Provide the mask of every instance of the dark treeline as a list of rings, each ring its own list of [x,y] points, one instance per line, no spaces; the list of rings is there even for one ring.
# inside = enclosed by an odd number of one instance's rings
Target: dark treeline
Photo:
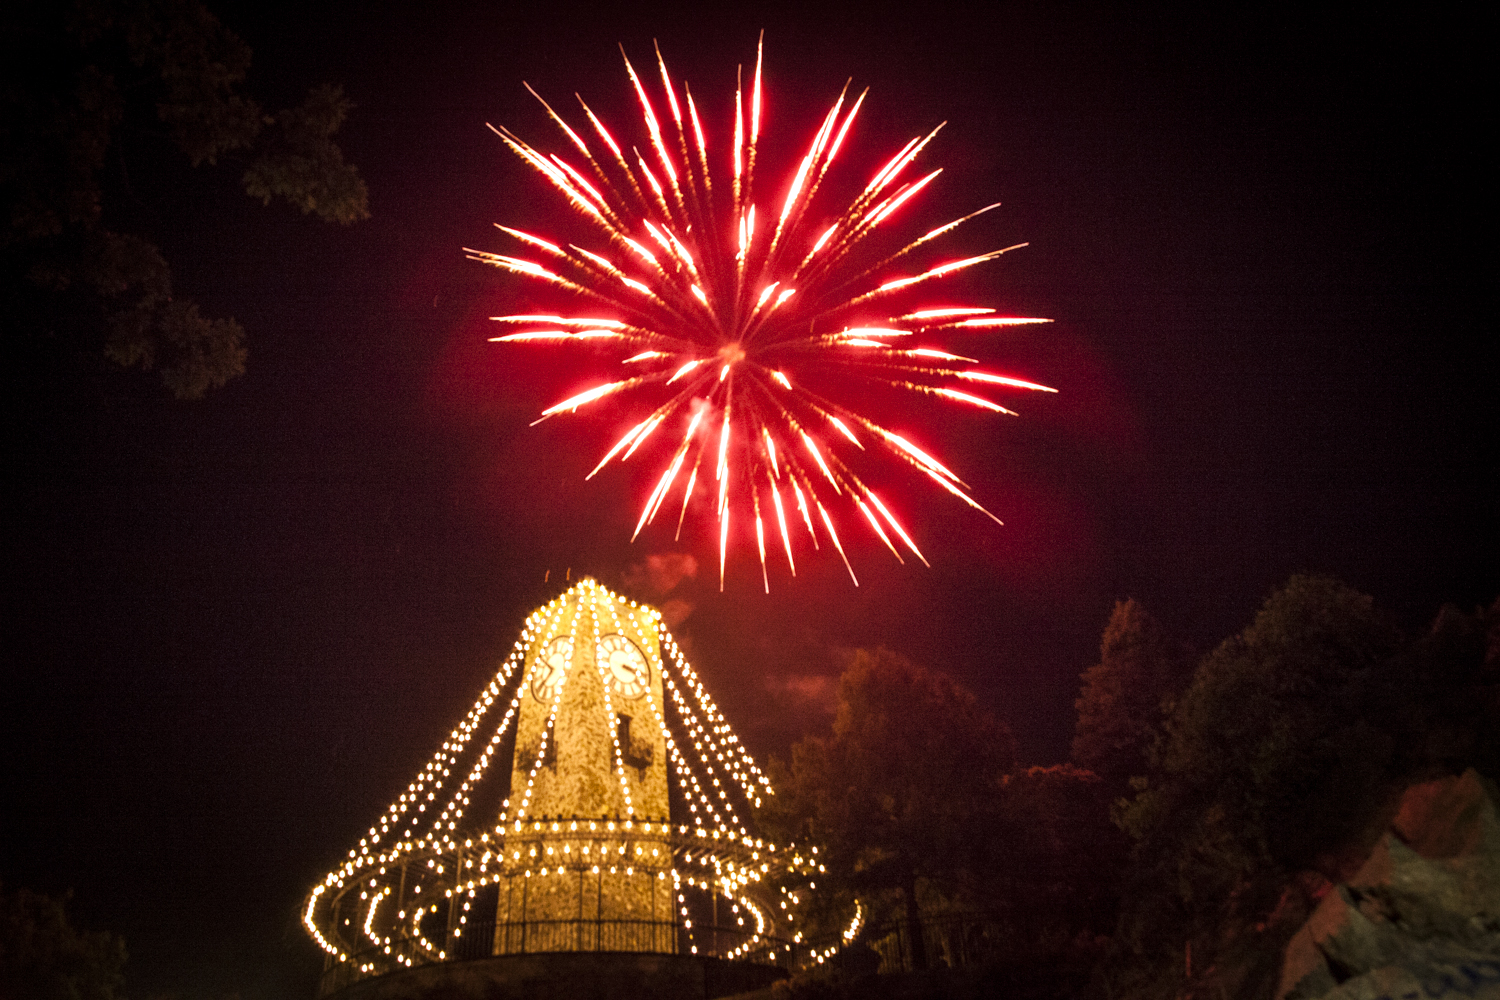
[[[933,973],[933,995],[1094,996],[1132,998],[1271,998],[1276,992],[1285,945],[1331,886],[1357,871],[1389,823],[1407,786],[1470,768],[1493,778],[1500,765],[1500,603],[1471,613],[1445,607],[1423,635],[1403,635],[1368,597],[1331,578],[1299,576],[1268,598],[1246,629],[1197,657],[1134,600],[1117,603],[1102,637],[1100,661],[1082,674],[1072,761],[1049,767],[1018,768],[1008,729],[952,680],[887,651],[857,652],[843,677],[833,733],[797,743],[788,762],[774,763],[779,793],[762,820],[780,836],[826,844],[829,869],[822,932],[829,934],[859,899],[868,927],[917,926],[957,914],[978,914],[1005,928],[1005,952],[963,981]],[[871,995],[876,984],[846,970],[790,985],[793,996]],[[917,953],[911,964],[937,966],[940,958]]]

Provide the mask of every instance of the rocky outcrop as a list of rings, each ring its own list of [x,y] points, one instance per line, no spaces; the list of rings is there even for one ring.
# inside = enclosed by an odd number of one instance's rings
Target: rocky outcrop
[[[1437,997],[1500,999],[1500,818],[1495,787],[1471,769],[1463,774],[1408,788],[1393,824],[1358,873],[1328,893],[1286,948],[1278,1000],[1411,1000]]]

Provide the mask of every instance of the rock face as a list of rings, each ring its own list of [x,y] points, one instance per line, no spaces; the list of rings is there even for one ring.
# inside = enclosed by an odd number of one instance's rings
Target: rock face
[[[1357,874],[1328,893],[1287,947],[1277,1000],[1400,1000],[1444,997],[1500,1000],[1500,818],[1495,787],[1471,769],[1466,773],[1408,788],[1395,821]]]

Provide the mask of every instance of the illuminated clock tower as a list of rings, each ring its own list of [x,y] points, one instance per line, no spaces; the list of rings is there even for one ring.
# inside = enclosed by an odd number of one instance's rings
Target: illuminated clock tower
[[[540,878],[521,868],[503,882],[498,901],[495,953],[575,949],[578,930],[592,921],[602,934],[605,925],[633,951],[673,951],[677,943],[669,928],[674,913],[672,884],[661,876],[659,859],[669,853],[666,837],[669,820],[661,649],[654,621],[642,620],[640,609],[588,579],[568,592],[532,648],[524,669],[509,798],[499,824],[512,830],[512,841],[531,835],[512,860],[547,868],[587,862],[567,878]],[[601,847],[602,839],[629,830],[635,838],[629,849]]]
[[[753,834],[748,820],[772,788],[653,609],[585,578],[528,616],[514,645],[471,707],[343,861],[310,890],[302,912],[303,925],[327,957],[318,996],[348,1000],[511,1000],[544,995],[584,1000],[700,1000],[767,987],[789,970],[826,962],[834,947],[805,942],[806,908],[822,869],[815,846],[777,845]]]
[[[666,747],[659,719],[664,717],[662,678],[654,664],[662,662],[655,629],[634,621],[635,609],[602,587],[579,588],[569,592],[567,610],[554,621],[545,642],[539,643],[525,667],[529,682],[520,703],[509,815],[540,818],[629,819],[664,819],[668,818]]]

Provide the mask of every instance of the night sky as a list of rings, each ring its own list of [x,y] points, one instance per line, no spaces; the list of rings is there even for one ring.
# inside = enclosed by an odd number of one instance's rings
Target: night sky
[[[309,85],[340,81],[358,106],[338,141],[369,183],[373,219],[350,228],[325,225],[239,195],[235,173],[175,164],[135,177],[141,227],[165,249],[180,290],[249,331],[249,374],[199,403],[175,403],[146,375],[83,376],[19,388],[11,402],[0,783],[0,880],[73,897],[78,921],[126,935],[132,996],[311,998],[321,961],[297,923],[299,901],[406,783],[487,680],[529,611],[582,573],[675,608],[678,637],[751,750],[764,757],[825,723],[845,650],[882,644],[959,677],[1014,729],[1026,764],[1066,759],[1077,687],[1115,600],[1133,596],[1201,651],[1244,626],[1265,596],[1297,571],[1340,575],[1416,631],[1447,601],[1471,608],[1498,595],[1495,377],[1481,345],[1494,338],[1491,168],[1481,172],[1481,136],[1493,131],[1488,17],[1477,4],[1443,14],[1227,15],[914,5],[621,6],[616,14],[555,2],[383,13],[350,3],[276,18],[257,3],[213,6],[256,52],[249,87],[270,107],[294,103]],[[527,427],[540,410],[588,381],[555,350],[490,345],[488,316],[546,304],[536,287],[464,259],[461,246],[506,250],[493,222],[569,231],[559,200],[484,128],[489,121],[561,151],[523,80],[564,107],[575,88],[622,133],[632,110],[616,43],[646,64],[654,37],[722,142],[731,120],[733,75],[764,28],[768,89],[761,177],[777,176],[846,80],[873,88],[842,164],[863,176],[913,135],[949,121],[923,161],[947,170],[907,222],[914,233],[997,199],[1005,203],[949,244],[954,255],[1031,242],[964,280],[967,298],[1056,322],[966,341],[992,368],[1059,387],[1058,396],[1006,396],[1018,419],[911,402],[899,418],[964,476],[1004,528],[893,467],[886,482],[933,567],[897,564],[874,538],[846,530],[859,588],[826,551],[762,594],[752,546],[742,547],[720,595],[709,535],[628,537],[649,484],[640,466],[581,482],[625,419],[620,411]],[[649,572],[648,556],[695,555],[697,578]]]

